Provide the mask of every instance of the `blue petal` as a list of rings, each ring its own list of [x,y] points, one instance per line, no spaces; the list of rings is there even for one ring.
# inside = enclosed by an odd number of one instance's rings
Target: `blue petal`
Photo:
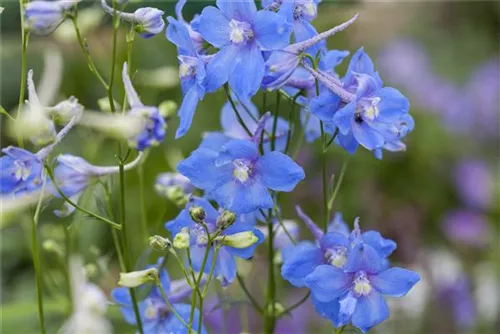
[[[295,20],[293,24],[294,35],[295,37],[295,42],[301,42],[311,38],[318,34],[314,27],[309,21],[305,20]],[[321,50],[326,50],[326,41],[322,40],[306,50],[305,52],[315,57]]]
[[[222,185],[228,182],[232,179],[232,169],[230,165],[228,165],[217,167],[215,164],[215,160],[218,156],[217,152],[207,149],[202,148],[196,150],[186,159],[180,162],[177,167],[178,172],[190,179],[194,186],[209,191]]]
[[[259,90],[265,71],[265,63],[261,51],[256,43],[253,43],[239,47],[235,59],[230,61],[235,63],[229,76],[229,84],[234,92],[242,102],[247,102]]]
[[[368,150],[373,150],[382,147],[385,141],[383,136],[375,130],[368,125],[367,122],[363,121],[361,123],[357,123],[353,118],[351,121],[352,132],[357,141]]]
[[[349,246],[349,241],[346,236],[342,235],[341,233],[333,232],[327,232],[323,237],[320,242],[322,249],[326,250],[327,249],[331,248],[340,247],[339,246],[348,248]]]
[[[406,295],[413,286],[420,280],[420,276],[416,273],[410,270],[404,269],[405,268],[394,267],[381,272],[376,275],[370,276],[370,281],[372,284],[380,293],[394,297],[400,297]]]
[[[339,50],[331,50],[326,53],[324,57],[320,60],[319,68],[324,71],[334,71],[336,67],[336,66],[340,65],[345,58],[349,55],[349,51]]]
[[[288,82],[299,64],[299,58],[296,54],[284,51],[273,51],[271,55],[267,60],[265,64],[266,68],[266,73],[263,79],[262,84],[263,87],[268,89],[273,90],[280,88]]]
[[[298,165],[288,156],[279,152],[274,151],[266,153],[261,157],[256,165],[257,170],[260,175],[265,186],[273,190],[280,191],[292,191],[299,182],[304,179],[305,175],[303,169]]]
[[[173,313],[169,311],[169,315],[167,319],[164,323],[163,329],[158,329],[157,333],[171,333],[188,334],[188,329]],[[176,311],[185,323],[189,323],[190,314],[191,306],[186,304],[174,304],[173,306]],[[199,309],[194,309],[193,328],[197,333],[199,324],[198,320],[199,318]],[[206,334],[206,330],[202,325],[201,329],[200,334]]]
[[[292,27],[283,16],[282,16],[270,11],[259,11],[255,16],[252,25],[253,30],[255,34],[255,38],[262,50],[270,50],[283,49],[289,44]]]
[[[38,159],[35,154],[31,153],[31,152],[24,149],[13,146],[9,146],[1,150],[3,153],[13,158],[23,161],[27,161],[35,159],[38,160]]]
[[[334,113],[333,120],[334,124],[339,128],[339,132],[344,135],[347,135],[351,128],[351,123],[354,117],[355,112],[357,104],[357,101],[353,101],[348,104]]]
[[[338,299],[328,302],[323,302],[319,301],[311,295],[311,300],[314,307],[317,313],[322,317],[328,319],[332,321],[335,327],[340,327],[338,326],[339,320],[339,309],[340,307]]]
[[[124,288],[116,288],[111,291],[111,296],[114,301],[119,304],[123,306],[131,306],[132,304],[131,296],[130,295],[129,290],[130,289],[122,287]]]
[[[352,324],[357,327],[362,331],[365,332],[374,326],[386,320],[389,316],[389,309],[382,295],[375,291],[373,291],[368,295],[358,298],[356,308],[352,317]]]
[[[334,115],[337,115],[342,109],[338,111],[340,99],[338,96],[329,91],[325,90],[318,96],[314,98],[310,101],[309,108],[310,112],[321,120],[323,121],[330,122],[334,119]]]
[[[253,182],[249,184],[243,184],[238,181],[231,181],[216,190],[213,195],[216,200],[222,207],[238,214],[249,213],[259,209],[272,208],[273,206],[273,201],[266,187],[258,182]]]
[[[232,283],[236,277],[237,270],[236,267],[236,263],[233,255],[229,251],[222,247],[219,251],[217,259],[218,272],[218,276],[221,281],[221,286],[226,286]]]
[[[371,246],[362,242],[354,246],[349,254],[348,260],[345,269],[346,272],[354,273],[360,271],[364,271],[370,274],[374,274],[380,272],[383,268],[383,259],[372,246]]]
[[[222,148],[219,154],[222,156],[227,155],[234,159],[246,159],[250,160],[254,159],[258,157],[259,153],[257,145],[253,142],[248,140],[238,139],[234,139],[225,144]],[[221,161],[217,158],[217,162]]]
[[[345,237],[349,237],[350,231],[349,232],[349,227],[347,225],[344,221],[341,212],[336,212],[333,219],[332,220],[328,225],[327,230],[327,232],[336,232],[341,234],[345,236]]]
[[[352,282],[352,278],[341,270],[329,265],[320,265],[310,274],[305,279],[306,286],[311,290],[311,292],[316,299],[321,302],[330,302],[344,295],[348,290]]]
[[[200,144],[199,148],[204,148],[216,151],[218,150],[229,141],[231,140],[231,138],[222,133],[218,132],[208,132],[203,134],[203,138],[201,143]]]
[[[242,258],[246,259],[250,259],[254,254],[256,247],[264,242],[265,238],[264,234],[260,231],[257,229],[252,229],[252,230],[254,234],[258,239],[258,241],[254,244],[249,247],[245,248],[241,248],[225,247],[227,251],[228,251],[233,255]]]
[[[376,92],[377,97],[379,97],[380,101],[377,106],[379,113],[377,119],[383,122],[395,122],[399,120],[403,114],[408,113],[409,107],[409,102],[407,98],[403,95],[396,89],[389,87],[384,87]]]
[[[212,6],[209,6],[204,8],[199,19],[198,31],[202,36],[205,40],[217,48],[222,48],[230,43],[230,35],[231,29],[229,23],[229,19],[223,15],[223,13],[218,9]]]
[[[234,66],[234,60],[239,50],[239,47],[231,44],[224,47],[210,59],[207,65],[206,70],[206,81],[205,83],[207,92],[214,92],[227,82]]]
[[[375,231],[367,231],[362,234],[362,238],[365,243],[371,246],[378,252],[380,256],[384,257],[388,257],[397,247],[396,243],[390,239],[386,239],[381,236],[379,232]]]
[[[358,299],[355,297],[352,291],[349,291],[349,292],[345,297],[340,300],[340,306],[338,318],[339,320],[339,326],[343,326],[349,323],[354,312],[357,304]]]
[[[297,287],[305,287],[305,278],[314,271],[316,267],[324,263],[324,256],[320,249],[320,248],[309,242],[300,242],[291,249],[281,269],[281,274],[283,278],[287,280],[293,285]]]
[[[175,238],[175,235],[179,233],[184,227],[190,227],[194,224],[190,217],[189,212],[187,209],[183,209],[176,218],[165,223],[165,227]]]
[[[232,106],[230,102],[227,102],[223,107],[221,113],[221,125],[225,135],[235,138],[240,139],[250,139],[248,135],[238,120]],[[255,120],[259,118],[259,112],[256,106],[251,102],[243,104],[238,101],[235,101],[235,106],[243,121],[252,134],[256,130],[257,124]]]
[[[336,139],[335,140],[336,143],[341,145],[350,155],[354,154],[357,149],[359,145],[359,144],[352,134],[352,132],[350,132],[346,135],[344,135],[339,133]]]
[[[216,2],[217,6],[226,17],[232,19],[239,20],[237,21],[251,22],[255,13],[257,12],[257,8],[255,4],[254,0],[217,0]]]
[[[363,97],[371,97],[376,91],[380,89],[379,83],[371,76],[366,74],[360,73],[354,73],[354,77],[356,80],[357,84],[356,95],[357,99],[359,99]]]
[[[192,123],[193,118],[199,99],[198,92],[195,86],[192,86],[185,95],[183,99],[182,103],[178,111],[178,115],[180,118],[180,124],[178,129],[177,129],[175,138],[177,139],[185,135],[185,134],[189,129]]]
[[[166,31],[166,35],[167,39],[185,52],[186,52],[186,55],[194,56],[196,55],[196,51],[192,41],[189,35],[189,33],[184,23],[178,21],[172,17],[167,17],[169,24]]]

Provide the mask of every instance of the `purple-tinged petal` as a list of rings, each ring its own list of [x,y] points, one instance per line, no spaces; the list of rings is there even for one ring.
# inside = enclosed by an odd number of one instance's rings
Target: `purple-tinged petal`
[[[296,205],[296,211],[298,215],[308,228],[311,232],[314,238],[318,241],[322,239],[324,235],[323,231],[322,231],[316,223],[314,223],[312,219],[304,213],[300,207],[300,206]]]
[[[224,208],[238,214],[249,213],[261,208],[273,208],[273,201],[267,189],[258,182],[253,182],[249,184],[243,184],[235,179],[225,184],[214,192],[213,195],[217,202]]]
[[[195,56],[196,54],[196,50],[190,37],[189,32],[186,27],[185,24],[177,20],[172,17],[167,17],[169,24],[166,30],[166,36],[168,40],[174,44],[180,49],[186,53],[186,55]]]
[[[339,327],[339,313],[340,305],[338,299],[328,302],[323,302],[319,301],[311,295],[311,300],[316,312],[322,317],[328,319],[332,321],[335,327]]]
[[[364,120],[359,123],[355,120],[351,119],[352,132],[357,141],[368,150],[373,150],[382,147],[385,141],[383,136],[379,133],[370,127]]]
[[[372,246],[360,242],[354,246],[349,254],[348,260],[345,269],[346,272],[354,273],[357,272],[362,271],[366,272],[370,274],[375,274],[379,272],[383,269],[383,259]]]
[[[351,320],[351,319],[356,307],[358,299],[355,297],[352,291],[349,291],[349,292],[345,297],[340,300],[339,305],[339,316],[338,314],[339,324],[337,325],[342,326],[347,325]]]
[[[396,243],[390,239],[383,238],[379,232],[375,231],[366,231],[362,235],[363,242],[373,247],[381,257],[388,257],[397,247]]]
[[[334,116],[341,112],[346,112],[342,109],[338,110],[340,103],[340,98],[336,95],[328,90],[325,90],[318,96],[314,98],[310,101],[309,108],[310,112],[321,120],[323,121],[330,122],[334,120]],[[352,118],[352,115],[348,116]],[[348,109],[347,111],[351,113]]]

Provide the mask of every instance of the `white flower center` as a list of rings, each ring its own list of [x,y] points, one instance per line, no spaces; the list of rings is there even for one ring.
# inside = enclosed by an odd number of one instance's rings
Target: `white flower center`
[[[372,287],[369,280],[368,279],[363,273],[354,280],[354,291],[357,295],[364,296],[368,295],[372,290]]]
[[[15,177],[17,180],[21,180],[23,181],[27,179],[29,177],[30,173],[30,168],[29,168],[22,162],[18,160],[13,163],[16,165]]]
[[[250,168],[244,161],[240,160],[235,160],[233,163],[234,167],[233,172],[233,176],[238,180],[243,183],[247,181],[249,179],[250,173]]]
[[[238,44],[245,42],[245,41],[253,39],[254,35],[254,33],[249,24],[245,22],[240,22],[236,20],[232,19],[229,24],[231,29],[230,36],[231,43]]]

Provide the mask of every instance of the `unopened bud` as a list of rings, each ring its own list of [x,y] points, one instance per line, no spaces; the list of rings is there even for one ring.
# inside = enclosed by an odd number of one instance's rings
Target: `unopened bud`
[[[94,277],[98,274],[99,270],[97,266],[94,264],[93,263],[85,265],[84,269],[87,276],[88,277]]]
[[[189,209],[189,213],[192,220],[199,224],[204,224],[204,219],[205,221],[206,215],[205,211],[202,207],[196,206],[194,206]]]
[[[64,256],[64,252],[61,246],[54,241],[55,240],[47,239],[49,240],[45,240],[42,244],[42,248],[46,251],[55,253],[60,256]]]
[[[137,287],[145,283],[156,280],[158,276],[158,270],[155,268],[151,268],[145,270],[126,273],[120,273],[120,279],[118,283],[121,286],[132,288]]]
[[[248,231],[244,232],[241,232],[230,235],[218,236],[215,240],[219,241],[224,245],[236,248],[240,248],[240,249],[249,247],[258,242],[258,238],[253,231]]]
[[[149,245],[152,249],[157,251],[162,252],[172,247],[172,244],[170,240],[166,238],[164,238],[158,235],[156,235],[149,238]]]
[[[270,314],[274,314],[274,316],[278,316],[282,314],[285,310],[284,306],[279,302],[274,302],[274,308],[273,305],[268,305],[267,310],[268,313]]]
[[[175,237],[173,241],[173,246],[178,249],[184,249],[189,247],[190,243],[190,238],[189,231],[187,228],[183,228]]]
[[[105,112],[110,112],[112,111],[110,106],[111,106],[110,102],[108,97],[104,97],[97,100],[97,101],[99,108],[100,109]],[[121,107],[119,103],[117,101],[113,100],[113,102],[115,110],[117,110],[121,109]]]
[[[236,216],[233,212],[226,210],[224,210],[220,215],[217,220],[216,224],[219,229],[223,230],[227,228],[232,225],[235,221],[236,220]]]
[[[161,103],[158,107],[160,114],[165,118],[169,118],[175,115],[177,111],[178,107],[177,103],[173,101],[169,100],[166,100]]]

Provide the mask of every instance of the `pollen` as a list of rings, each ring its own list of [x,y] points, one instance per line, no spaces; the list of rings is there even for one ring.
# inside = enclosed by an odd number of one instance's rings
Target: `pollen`
[[[144,313],[146,318],[148,319],[152,319],[156,318],[158,311],[157,313],[157,308],[152,305],[148,305],[146,308]]]
[[[368,106],[364,111],[364,115],[367,119],[372,120],[373,120],[378,116],[379,112],[378,108],[375,106]]]
[[[234,164],[233,175],[236,179],[243,183],[247,181],[249,179],[250,173],[250,168],[243,161],[237,160],[232,163]]]
[[[187,65],[183,63],[179,65],[179,74],[181,78],[183,78],[189,76],[191,74],[191,70],[190,66]]]
[[[363,275],[359,276],[354,282],[354,291],[357,295],[364,296],[368,295],[372,291],[372,287],[367,277]]]

